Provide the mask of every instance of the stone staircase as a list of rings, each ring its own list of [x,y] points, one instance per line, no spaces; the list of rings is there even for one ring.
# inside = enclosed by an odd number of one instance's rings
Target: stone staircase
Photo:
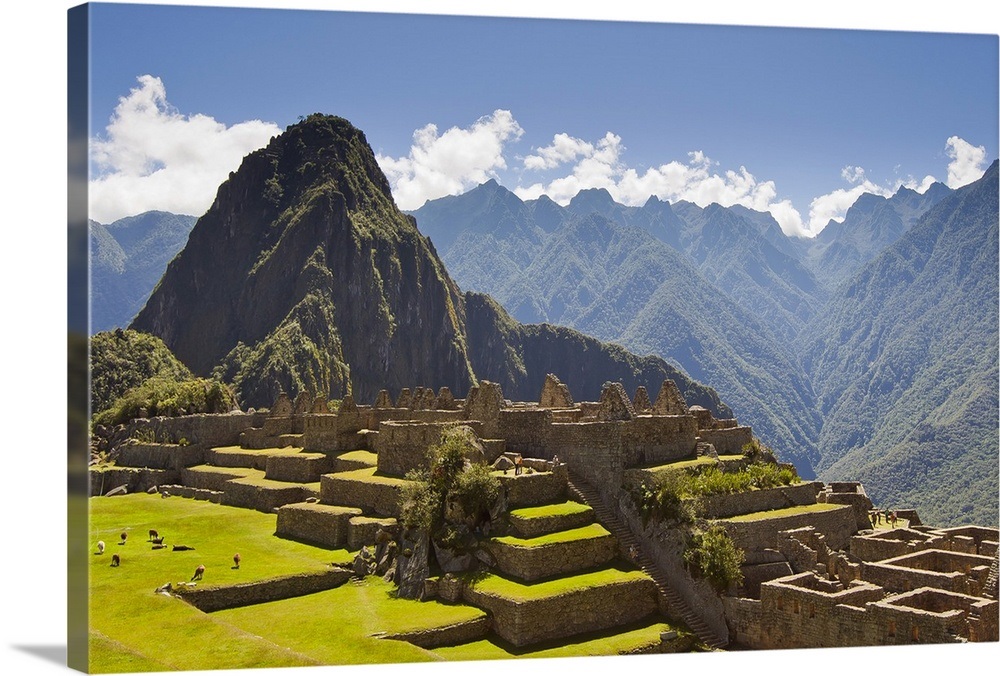
[[[660,609],[681,618],[703,643],[713,648],[724,648],[728,643],[728,637],[717,636],[684,601],[670,585],[665,575],[643,550],[638,541],[626,524],[605,504],[598,491],[578,475],[570,474],[569,492],[579,500],[589,505],[594,511],[599,522],[612,533],[627,550],[632,553],[636,563],[653,581],[660,599]]]

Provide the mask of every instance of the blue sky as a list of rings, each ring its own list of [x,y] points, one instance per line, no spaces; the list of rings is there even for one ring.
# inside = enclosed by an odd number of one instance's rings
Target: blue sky
[[[463,191],[491,176],[526,199],[544,193],[564,203],[581,187],[607,187],[620,202],[641,204],[653,191],[664,199],[743,204],[773,213],[787,233],[814,234],[832,217],[839,217],[861,191],[891,193],[902,183],[919,189],[934,179],[956,186],[974,179],[997,155],[997,37],[988,35],[717,26],[633,22],[400,15],[365,13],[99,4],[92,10],[92,132],[96,145],[91,215],[103,221],[152,207],[198,214],[242,155],[303,115],[318,111],[345,116],[366,133],[404,208],[416,208],[425,199]],[[188,140],[172,150],[161,147],[170,136]],[[133,90],[130,109],[115,108]],[[156,137],[156,149],[142,146]],[[118,127],[107,127],[117,113]]]

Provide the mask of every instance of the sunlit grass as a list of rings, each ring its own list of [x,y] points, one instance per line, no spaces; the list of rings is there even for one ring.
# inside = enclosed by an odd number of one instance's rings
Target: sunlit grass
[[[524,519],[544,518],[549,517],[569,516],[592,511],[590,506],[571,501],[567,502],[540,506],[515,509],[510,511],[510,516],[515,518]]]
[[[636,580],[649,579],[642,571],[625,571],[614,568],[567,576],[531,584],[526,584],[507,579],[493,574],[488,574],[473,582],[475,591],[517,601],[528,601],[553,597],[590,588],[629,583]]]
[[[520,538],[512,536],[506,536],[495,538],[497,542],[517,547],[530,548],[554,544],[604,537],[611,535],[604,527],[597,523],[577,528],[553,532],[549,534],[531,538]]]
[[[658,622],[618,633],[618,629],[611,631],[585,635],[557,642],[547,642],[528,648],[517,648],[494,637],[460,645],[433,649],[433,653],[447,660],[475,660],[523,658],[602,656],[621,654],[635,651],[647,646],[660,644],[660,633],[674,628],[665,623]]]
[[[820,503],[797,506],[792,507],[761,512],[757,512],[728,518],[724,521],[739,522],[746,522],[779,518],[803,514],[824,512],[839,509],[850,508],[849,506],[836,504]]]

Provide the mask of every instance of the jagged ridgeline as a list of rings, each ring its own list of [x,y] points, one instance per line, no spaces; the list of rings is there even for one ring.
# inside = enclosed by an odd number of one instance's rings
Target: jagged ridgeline
[[[500,381],[508,397],[536,399],[547,371],[556,373],[580,397],[596,397],[604,380],[657,389],[664,378],[672,378],[689,399],[727,418],[729,413],[713,391],[695,383],[659,358],[642,358],[569,330],[519,325],[488,298],[462,294],[447,273],[431,243],[417,229],[415,220],[397,209],[386,180],[363,133],[342,118],[315,114],[292,126],[261,150],[251,153],[219,189],[215,202],[194,226],[185,248],[175,257],[131,328],[158,336],[197,375],[215,375],[233,384],[244,406],[270,406],[281,389],[293,396],[302,391],[338,398],[350,391],[359,401],[372,401],[381,388],[447,386],[461,397],[478,378]],[[476,309],[474,316],[467,315],[467,305]]]

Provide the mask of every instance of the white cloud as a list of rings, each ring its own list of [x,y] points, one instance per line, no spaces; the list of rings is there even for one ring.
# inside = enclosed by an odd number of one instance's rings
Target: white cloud
[[[958,188],[981,178],[985,171],[986,151],[984,146],[974,146],[958,136],[951,136],[946,143],[946,154],[952,160],[949,164],[947,169],[948,175],[946,183],[952,189]]]
[[[817,234],[828,225],[831,220],[842,222],[847,211],[863,193],[871,193],[886,196],[890,196],[892,192],[874,185],[866,180],[849,189],[837,189],[829,193],[814,198],[810,204],[808,231],[812,234]]]
[[[105,136],[92,139],[91,156],[97,174],[89,182],[91,218],[104,223],[153,209],[201,216],[211,204],[220,185],[248,153],[264,145],[281,130],[273,123],[254,120],[227,126],[204,114],[183,115],[168,104],[164,83],[157,77],[145,75],[138,78],[139,85],[119,100],[107,127]]]
[[[395,200],[401,209],[417,209],[427,200],[460,193],[495,176],[496,170],[507,168],[503,152],[505,142],[518,139],[524,133],[509,110],[498,110],[490,115],[481,118],[468,128],[452,127],[440,135],[435,124],[429,124],[415,131],[409,156],[397,158],[377,154],[376,159],[390,182]]]
[[[523,199],[533,199],[544,193],[558,203],[565,205],[581,190],[589,188],[606,188],[616,201],[626,205],[641,205],[652,195],[668,201],[687,200],[704,207],[714,202],[728,207],[737,204],[760,211],[770,211],[786,234],[801,236],[809,234],[804,230],[801,216],[788,200],[776,201],[777,191],[773,181],[760,181],[742,166],[736,171],[713,172],[714,163],[701,151],[689,152],[687,162],[673,161],[641,172],[624,164],[621,159],[624,148],[620,137],[609,131],[598,143],[592,144],[565,134],[556,134],[551,145],[538,150],[524,160],[525,170],[550,169],[570,161],[576,161],[568,175],[518,188],[514,192]]]
[[[564,133],[559,133],[554,136],[552,144],[545,147],[536,149],[536,154],[524,157],[524,166],[528,169],[550,169],[567,162],[575,160],[578,156],[588,156],[594,153],[594,146],[580,139],[572,137]]]

